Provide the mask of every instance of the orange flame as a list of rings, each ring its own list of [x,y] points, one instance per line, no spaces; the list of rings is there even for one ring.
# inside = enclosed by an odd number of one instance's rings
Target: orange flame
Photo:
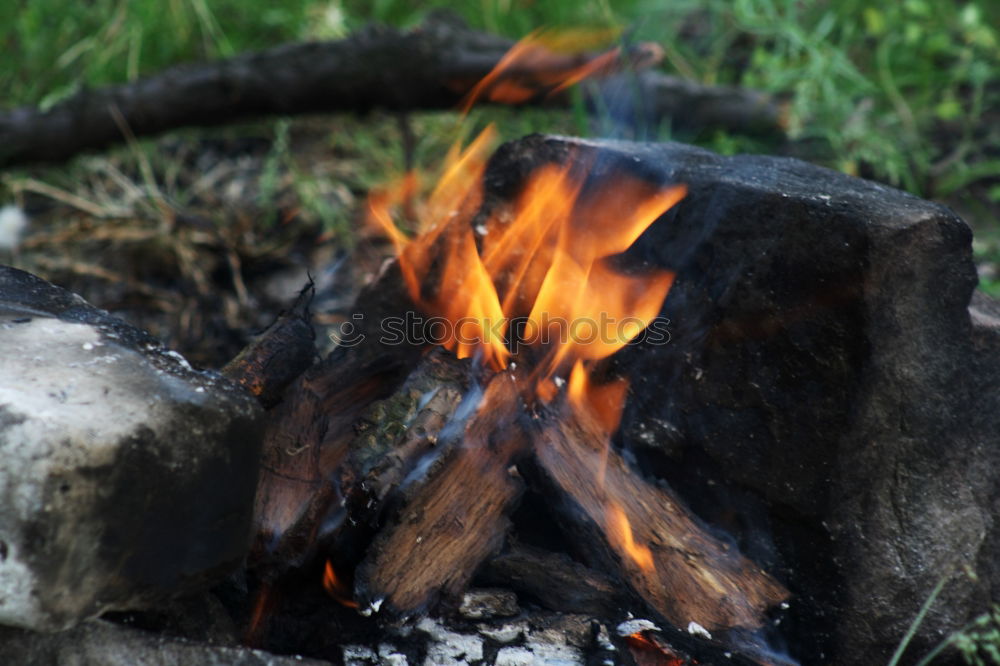
[[[437,341],[463,359],[479,353],[496,371],[505,368],[512,351],[506,346],[510,321],[521,317],[526,323],[517,341],[547,352],[536,377],[537,394],[546,400],[557,391],[544,383],[570,371],[577,360],[594,361],[609,356],[635,338],[656,317],[674,278],[671,272],[659,270],[642,275],[625,275],[612,268],[610,258],[627,250],[647,227],[685,194],[684,187],[660,188],[634,177],[622,175],[613,186],[581,193],[585,173],[570,167],[545,166],[532,175],[511,210],[497,213],[476,228],[483,236],[479,250],[472,223],[482,201],[481,181],[494,132],[490,127],[464,151],[451,153],[444,175],[424,206],[418,208],[417,235],[410,240],[394,222],[391,207],[399,205],[402,197],[391,190],[376,193],[369,199],[370,218],[386,232],[398,250],[401,271],[413,301],[428,315],[441,317],[451,324]]]
[[[621,31],[616,28],[602,29],[549,30],[539,29],[529,34],[512,47],[489,73],[472,88],[460,105],[463,113],[467,113],[476,103],[482,100],[512,104],[523,103],[543,93],[549,94],[558,92],[587,78],[613,69],[619,61],[620,49],[615,48],[593,58],[581,60],[578,54],[582,51],[603,46],[619,36]]]
[[[576,361],[571,372],[567,388],[567,394],[571,403],[576,409],[588,412],[593,415],[603,432],[609,435],[617,429],[620,420],[626,392],[628,387],[626,381],[621,379],[605,384],[596,384],[592,383],[581,361]]]
[[[329,595],[345,607],[352,608],[358,608],[358,604],[353,599],[348,584],[337,576],[331,562],[327,560],[325,565],[323,577],[323,586]]]
[[[662,187],[623,172],[604,179],[604,185],[583,187],[588,178],[587,164],[544,165],[530,174],[513,203],[483,212],[483,177],[496,134],[491,125],[462,151],[457,143],[447,154],[443,175],[426,201],[412,206],[411,236],[397,220],[415,188],[413,174],[394,186],[373,193],[368,202],[370,219],[389,236],[397,252],[399,266],[412,300],[426,314],[449,324],[434,339],[462,359],[476,356],[496,371],[504,370],[515,356],[525,352],[530,370],[524,396],[550,403],[565,387],[569,406],[590,415],[608,438],[618,426],[627,389],[627,382],[598,383],[588,376],[593,364],[615,353],[641,334],[658,314],[675,275],[662,269],[629,275],[615,268],[614,258],[628,250],[646,229],[686,194],[685,186]],[[612,66],[619,55],[617,50],[583,62],[555,55],[580,43],[578,36],[561,39],[551,33],[533,33],[507,53],[494,70],[470,92],[463,106],[466,111],[479,99],[516,101],[537,94],[541,83],[551,92]],[[606,530],[613,546],[647,571],[655,569],[651,550],[636,542],[624,509],[612,504],[606,508]],[[603,483],[606,454],[595,471]],[[518,71],[535,77],[527,84]]]
[[[585,170],[547,165],[530,176],[510,215],[495,215],[475,227],[482,236],[478,244],[472,224],[482,202],[482,178],[496,134],[491,125],[463,151],[456,142],[446,157],[444,172],[425,204],[413,207],[416,236],[410,239],[392,215],[409,201],[416,187],[416,174],[407,174],[399,184],[373,193],[368,200],[369,218],[391,239],[399,256],[399,265],[412,300],[428,315],[442,318],[449,324],[435,340],[462,359],[479,354],[495,371],[505,368],[515,347],[509,338],[546,350],[533,378],[535,396],[551,401],[565,375],[574,368],[578,384],[584,370],[576,361],[592,362],[609,356],[640,334],[658,313],[674,275],[660,269],[640,276],[621,274],[610,265],[610,258],[627,250],[648,226],[686,194],[683,186],[660,188],[633,176],[622,176],[603,188],[582,193]],[[598,57],[584,58],[578,53],[616,38],[620,30],[535,30],[515,45],[468,95],[462,107],[466,111],[479,99],[497,99],[499,86],[527,73],[546,85],[563,87],[607,69],[619,55],[617,48]],[[613,394],[623,400],[624,388],[597,391],[602,394],[586,402],[603,405],[598,416],[609,433],[616,427],[620,408],[608,403]],[[509,331],[513,319],[524,320],[523,330]]]
[[[623,509],[613,504],[607,508],[606,517],[606,532],[613,545],[621,549],[644,571],[651,572],[655,570],[654,560],[649,548],[635,542],[633,536],[632,527]]]

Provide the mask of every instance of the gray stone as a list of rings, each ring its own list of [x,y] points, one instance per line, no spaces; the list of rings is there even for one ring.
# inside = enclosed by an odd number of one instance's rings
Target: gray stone
[[[501,147],[487,172],[487,206],[508,202],[532,168],[545,161],[588,163],[597,182],[623,170],[658,183],[686,183],[689,194],[647,232],[625,258],[635,269],[644,264],[672,269],[678,274],[662,313],[670,320],[668,345],[639,344],[618,355],[618,367],[632,379],[632,399],[624,415],[625,446],[636,451],[648,472],[665,478],[709,522],[737,537],[749,555],[787,582],[795,596],[787,615],[792,651],[810,663],[822,654],[829,663],[885,663],[940,576],[967,566],[979,577],[956,576],[922,625],[908,654],[916,656],[987,607],[1000,587],[1000,513],[1000,315],[983,298],[968,309],[977,278],[971,255],[971,230],[951,210],[891,188],[790,159],[755,156],[724,157],[681,144],[641,144],[534,136]]]
[[[293,656],[281,656],[241,647],[230,647],[190,642],[98,620],[83,623],[74,629],[56,634],[44,634],[20,629],[0,627],[0,663],[24,666],[172,666],[328,666],[330,662]]]
[[[147,334],[89,305],[81,298],[21,271],[0,267],[0,483],[0,623],[43,630],[63,629],[108,610],[143,608],[171,596],[204,588],[238,564],[246,553],[259,457],[259,408],[251,397],[215,373],[194,370],[179,354],[165,349]]]

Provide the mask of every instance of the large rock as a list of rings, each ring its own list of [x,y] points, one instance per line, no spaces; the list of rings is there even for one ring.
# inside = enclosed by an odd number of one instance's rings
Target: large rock
[[[163,598],[210,584],[242,560],[247,546],[259,455],[258,407],[252,398],[216,374],[196,371],[177,353],[166,350],[149,335],[89,305],[83,299],[24,272],[0,266],[0,610],[0,623],[44,630],[62,629],[107,610],[143,607]]]
[[[660,183],[687,183],[690,194],[648,231],[629,255],[632,260],[672,268],[678,276],[662,313],[671,320],[669,345],[639,345],[620,355],[621,366],[633,379],[632,398],[624,421],[626,441],[649,471],[667,478],[703,517],[737,537],[743,549],[788,582],[794,594],[787,648],[807,663],[885,663],[940,576],[965,566],[979,573],[978,579],[955,575],[919,631],[908,655],[913,658],[987,607],[999,588],[997,502],[1000,493],[1000,317],[980,302],[971,321],[968,307],[977,278],[971,258],[971,230],[950,210],[899,191],[790,159],[753,156],[725,157],[680,144],[638,144],[533,136],[501,147],[487,171],[488,207],[508,201],[529,171],[544,161],[587,160],[599,181],[623,170]]]

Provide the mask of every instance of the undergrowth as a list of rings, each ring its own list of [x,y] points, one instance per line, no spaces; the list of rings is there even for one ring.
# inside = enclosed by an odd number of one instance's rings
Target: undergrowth
[[[857,0],[803,3],[792,0],[702,0],[593,2],[494,0],[456,2],[400,0],[288,0],[277,5],[256,0],[182,0],[154,1],[96,0],[84,4],[61,0],[34,0],[29,3],[5,3],[0,12],[0,82],[8,92],[7,104],[28,103],[48,105],[83,87],[128,80],[176,62],[218,57],[295,39],[340,36],[371,20],[413,26],[435,8],[446,7],[461,14],[472,26],[517,37],[540,25],[615,24],[629,28],[632,38],[656,40],[666,48],[668,69],[707,83],[741,84],[790,95],[792,136],[820,140],[829,146],[831,160],[845,171],[857,173],[870,169],[882,179],[927,196],[944,196],[980,180],[990,180],[990,197],[1000,200],[1000,153],[978,154],[984,140],[996,149],[1000,144],[995,128],[981,127],[986,112],[1000,101],[1000,6],[987,0],[942,3],[929,0],[911,0],[879,6]]]
[[[858,0],[671,0],[597,0],[583,4],[570,0],[286,0],[280,3],[227,0],[34,0],[0,4],[0,89],[6,90],[5,107],[23,104],[52,105],[84,87],[127,81],[178,62],[219,58],[292,40],[340,37],[371,21],[412,27],[440,8],[459,14],[473,27],[518,38],[538,26],[615,25],[626,28],[626,39],[657,41],[664,49],[666,71],[706,83],[747,85],[788,98],[790,143],[776,144],[717,131],[701,136],[676,136],[667,125],[659,129],[659,137],[692,141],[721,152],[788,152],[853,174],[876,179],[953,205],[980,231],[1000,228],[1000,5],[990,0],[904,0],[876,5]],[[301,198],[322,217],[331,218],[332,210],[325,204],[322,184],[299,171]],[[589,131],[585,125],[550,114],[529,130],[546,131],[568,127],[579,134]],[[385,140],[363,125],[348,139],[360,146]],[[420,135],[416,151],[441,144],[443,137]],[[989,251],[977,255],[981,262],[994,262]]]

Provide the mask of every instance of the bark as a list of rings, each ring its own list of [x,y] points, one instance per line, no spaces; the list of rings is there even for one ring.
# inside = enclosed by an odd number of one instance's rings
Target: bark
[[[308,307],[314,289],[310,285],[301,292],[291,310],[280,314],[276,320],[221,370],[222,374],[254,394],[265,408],[270,408],[279,402],[286,387],[314,363],[317,354],[314,342],[315,334],[310,324]]]
[[[356,574],[356,598],[360,604],[374,610],[383,608],[393,614],[409,615],[426,609],[441,596],[456,596],[464,591],[478,567],[501,548],[511,523],[508,516],[524,488],[510,463],[527,446],[524,431],[518,424],[520,401],[512,372],[505,372],[493,377],[486,389],[476,412],[465,427],[458,430],[455,445],[431,465],[423,483],[417,484],[405,493],[403,509],[392,523],[383,528]]]
[[[349,460],[356,422],[370,405],[393,394],[419,360],[422,349],[407,345],[386,346],[379,336],[379,324],[387,315],[401,313],[410,301],[403,292],[402,279],[395,264],[391,265],[358,296],[358,303],[365,303],[364,340],[356,346],[339,348],[326,359],[310,367],[285,391],[282,401],[271,410],[265,431],[262,465],[255,506],[255,536],[249,563],[272,577],[284,569],[301,563],[313,552],[320,527],[344,492],[338,478],[349,475],[341,469]]]
[[[393,110],[452,109],[491,70],[513,43],[441,20],[433,20],[410,32],[372,26],[340,41],[292,44],[212,62],[177,66],[131,83],[81,92],[47,110],[27,106],[0,114],[0,168],[26,163],[62,161],[84,151],[101,149],[131,136],[139,137],[187,126],[213,126],[261,116],[340,112],[362,112],[377,108]],[[736,88],[702,86],[654,72],[643,72],[638,89],[656,126],[666,113],[686,124],[752,132],[781,130],[782,106],[768,96]],[[561,57],[545,63],[545,72],[529,67],[510,71],[506,77],[536,88],[538,93],[517,102],[566,104],[567,96],[549,98],[551,68],[569,68],[587,62],[585,57]]]

